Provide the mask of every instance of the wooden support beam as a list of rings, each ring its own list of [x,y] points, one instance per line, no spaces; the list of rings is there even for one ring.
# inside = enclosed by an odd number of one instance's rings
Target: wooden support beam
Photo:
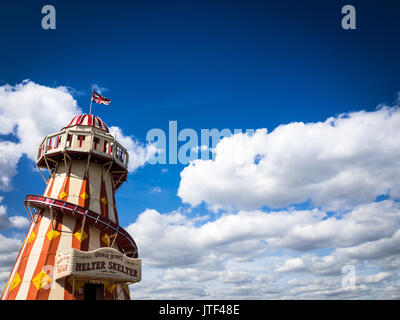
[[[112,248],[114,244],[118,234],[118,232],[114,233],[113,235],[109,236],[109,238],[113,237],[113,241],[112,241],[111,245],[108,246]]]
[[[113,184],[113,188],[115,189],[115,187],[126,174],[128,172],[124,172],[124,175],[123,173],[115,184]]]
[[[106,173],[103,178],[103,180],[104,182],[106,178],[113,163],[111,160],[110,163]]]
[[[47,186],[48,183],[48,180],[46,180],[42,172],[41,171],[40,167],[38,166],[36,167],[38,168],[40,175],[41,175],[43,179]]]
[[[84,215],[82,223],[80,235],[81,239],[82,242],[83,233],[86,219],[86,215]]]
[[[88,173],[88,170],[90,162],[91,156],[91,155],[90,153],[87,160],[87,164],[85,172],[85,177]]]
[[[46,159],[52,162],[57,164],[58,162],[54,160],[49,157]]]
[[[48,171],[51,172],[50,168],[48,164],[47,159],[45,156],[44,158]]]
[[[67,172],[67,166],[66,157],[66,153],[64,150],[64,158],[65,172]]]
[[[33,217],[32,216],[27,209],[27,208],[26,204],[24,207],[30,221],[32,222],[33,221]]]

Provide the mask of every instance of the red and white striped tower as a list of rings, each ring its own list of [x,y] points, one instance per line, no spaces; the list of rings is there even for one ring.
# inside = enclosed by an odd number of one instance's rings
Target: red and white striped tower
[[[55,281],[53,276],[55,257],[58,252],[74,251],[70,248],[82,251],[90,251],[106,247],[115,248],[125,257],[138,258],[137,246],[129,234],[119,226],[115,197],[115,193],[127,178],[128,152],[109,132],[107,125],[97,116],[84,114],[74,117],[70,123],[59,132],[46,136],[40,146],[36,164],[39,169],[48,169],[50,176],[46,182],[47,186],[42,196],[28,195],[25,199],[25,206],[31,218],[31,224],[1,297],[2,301],[18,299],[27,300],[37,299],[78,300],[85,299],[86,283],[96,283],[104,289],[104,294],[100,293],[100,299],[130,299],[129,291],[127,283],[113,281],[99,277],[81,278],[70,275]],[[118,264],[109,264],[115,268]]]

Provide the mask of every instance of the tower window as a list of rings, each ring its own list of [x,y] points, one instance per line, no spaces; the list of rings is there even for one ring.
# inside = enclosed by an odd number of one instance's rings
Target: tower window
[[[56,144],[55,148],[59,148],[58,147],[61,141],[61,136],[57,136]]]
[[[67,136],[67,146],[70,147],[72,142],[72,136],[73,135],[69,134]]]
[[[93,149],[97,150],[97,146],[99,145],[100,141],[100,139],[96,137],[94,137],[93,140]]]
[[[78,135],[79,147],[82,147],[82,142],[85,140],[86,136],[84,135]]]

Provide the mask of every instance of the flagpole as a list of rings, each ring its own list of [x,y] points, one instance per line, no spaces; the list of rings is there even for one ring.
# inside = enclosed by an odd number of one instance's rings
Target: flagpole
[[[92,98],[93,98],[94,85],[92,85],[92,89],[91,98],[90,108],[89,115],[91,114],[92,106],[92,102],[93,102]]]

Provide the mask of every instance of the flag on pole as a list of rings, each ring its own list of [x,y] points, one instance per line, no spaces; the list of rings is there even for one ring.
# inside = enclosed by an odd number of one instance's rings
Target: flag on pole
[[[99,104],[103,104],[108,105],[110,104],[111,100],[102,96],[96,92],[94,91],[92,91],[92,97],[91,102],[95,102]]]

